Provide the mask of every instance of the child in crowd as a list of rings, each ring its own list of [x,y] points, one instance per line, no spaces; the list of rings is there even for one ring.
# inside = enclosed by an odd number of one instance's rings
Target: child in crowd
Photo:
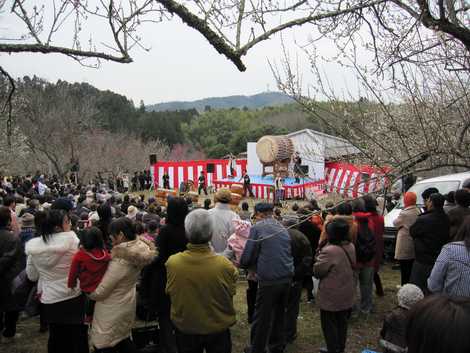
[[[235,233],[230,236],[228,240],[228,251],[224,254],[238,267],[240,263],[240,259],[244,250],[247,241],[249,237],[252,222],[244,220],[234,219],[232,221],[235,227]],[[254,314],[257,290],[257,286],[258,284],[255,272],[248,270],[247,278],[248,286],[246,291],[248,323],[252,323]]]
[[[75,254],[69,271],[68,284],[68,288],[76,288],[78,279],[80,285],[80,289],[85,293],[92,293],[100,283],[108,267],[111,257],[105,246],[102,233],[98,227],[90,227],[82,232],[81,238],[81,245],[79,251]],[[90,322],[93,315],[94,302],[90,300],[87,310],[87,321]]]
[[[150,241],[155,242],[159,232],[159,225],[160,227],[159,221],[159,217],[158,220],[151,220],[145,225],[146,231],[147,232],[143,235],[144,237],[145,238]]]
[[[408,311],[418,302],[424,298],[423,293],[420,288],[412,284],[406,284],[400,288],[397,294],[398,302],[398,306],[388,314],[385,318],[382,329],[380,333],[381,337],[380,344],[384,349],[384,353],[404,353],[407,351],[406,342],[406,328],[408,315]]]
[[[230,236],[228,240],[228,247],[231,251],[227,257],[238,267],[240,259],[245,247],[247,239],[248,239],[251,227],[251,222],[237,219],[231,221],[233,222],[235,229],[235,233]]]
[[[134,229],[137,236],[138,237],[145,237],[145,227],[143,223],[139,221],[135,221],[134,224]]]

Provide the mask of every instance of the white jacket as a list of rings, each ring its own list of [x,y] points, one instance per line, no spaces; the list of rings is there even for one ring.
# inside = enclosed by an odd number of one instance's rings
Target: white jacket
[[[73,289],[68,288],[67,284],[68,276],[73,256],[78,251],[79,241],[78,237],[73,231],[56,233],[51,236],[47,243],[40,237],[32,239],[26,243],[25,250],[27,257],[27,264],[26,271],[28,278],[32,281],[38,281],[38,291],[41,295],[40,302],[46,304],[51,304],[63,301],[77,297],[81,293],[79,288]]]
[[[223,253],[227,246],[228,239],[235,231],[235,227],[232,221],[235,219],[239,220],[240,218],[236,213],[231,210],[229,204],[217,203],[216,206],[208,211],[211,217],[213,226],[213,235],[211,240],[211,244],[215,252],[219,254]]]

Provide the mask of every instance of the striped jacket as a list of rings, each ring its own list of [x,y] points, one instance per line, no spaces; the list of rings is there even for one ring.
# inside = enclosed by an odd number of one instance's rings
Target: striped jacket
[[[460,241],[446,244],[442,249],[438,257],[428,280],[428,287],[431,292],[436,293],[441,293],[453,296],[470,297],[470,250],[466,248],[464,242]]]

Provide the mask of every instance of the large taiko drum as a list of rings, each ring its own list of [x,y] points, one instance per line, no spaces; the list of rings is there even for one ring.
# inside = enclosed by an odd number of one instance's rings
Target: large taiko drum
[[[262,163],[272,163],[276,161],[281,161],[290,159],[294,151],[294,147],[293,143],[291,139],[284,135],[280,135],[278,136],[264,136],[260,139],[258,141],[256,145],[256,152],[259,158]]]
[[[233,184],[230,186],[230,190],[232,194],[237,194],[241,196],[243,196],[244,193],[243,186],[238,184]]]

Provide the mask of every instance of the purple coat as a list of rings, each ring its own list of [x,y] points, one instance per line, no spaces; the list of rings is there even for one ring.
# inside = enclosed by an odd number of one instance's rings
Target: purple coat
[[[352,243],[346,242],[342,246],[336,245],[328,244],[319,251],[314,266],[314,276],[320,280],[317,299],[320,309],[328,311],[339,311],[351,309],[354,303],[355,290],[353,274],[353,267],[356,261],[355,248]]]

